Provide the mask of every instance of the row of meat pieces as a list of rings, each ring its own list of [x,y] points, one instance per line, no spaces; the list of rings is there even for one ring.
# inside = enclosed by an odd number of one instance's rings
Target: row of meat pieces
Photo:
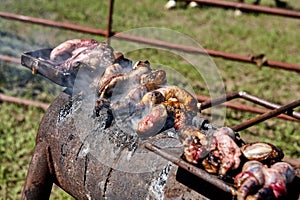
[[[260,142],[251,144],[237,143],[237,133],[227,127],[215,128],[208,130],[204,130],[193,123],[195,119],[200,118],[198,102],[189,92],[182,88],[167,84],[166,77],[166,72],[163,70],[152,70],[149,61],[139,61],[134,64],[123,56],[120,52],[113,51],[111,47],[93,40],[83,40],[75,39],[63,43],[54,49],[51,53],[50,58],[53,62],[57,62],[60,69],[65,71],[72,70],[78,63],[82,63],[91,68],[104,68],[100,76],[96,77],[91,84],[91,88],[96,89],[96,93],[97,99],[95,103],[95,111],[100,110],[103,106],[111,109],[115,118],[120,118],[125,123],[129,123],[135,133],[143,139],[153,136],[168,128],[175,128],[184,147],[183,158],[189,162],[197,165],[201,165],[207,172],[221,176],[236,175],[238,170],[244,166],[241,173],[235,177],[235,184],[238,190],[238,198],[243,199],[250,198],[255,199],[259,199],[261,194],[265,193],[265,188],[271,191],[274,197],[284,196],[286,184],[290,182],[293,178],[294,170],[286,163],[280,165],[276,163],[283,158],[283,154],[281,150],[270,144]],[[281,190],[269,183],[273,180],[281,180]],[[274,164],[271,168],[264,167],[262,163],[269,165]],[[103,59],[108,61],[105,66],[101,65]],[[253,168],[258,171],[253,172]],[[106,47],[109,51],[105,50]]]

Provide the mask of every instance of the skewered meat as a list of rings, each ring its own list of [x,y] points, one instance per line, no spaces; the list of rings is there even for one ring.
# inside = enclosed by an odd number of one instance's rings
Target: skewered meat
[[[182,126],[178,131],[180,134],[180,138],[183,144],[184,148],[183,156],[188,162],[196,164],[198,163],[200,159],[204,158],[208,153],[208,148],[206,148],[208,144],[207,142],[207,138],[204,132],[200,130],[193,126]]]
[[[247,160],[255,160],[263,162],[267,164],[272,164],[281,160],[284,156],[282,150],[273,145],[269,143],[259,142],[255,142],[257,143],[252,143],[244,145],[241,148],[243,155]]]
[[[112,60],[110,65],[100,66],[105,68],[101,77],[96,78],[95,83],[97,99],[95,109],[99,111],[104,107],[110,110],[114,118],[120,118],[125,123],[130,123],[133,131],[142,139],[146,139],[157,134],[163,130],[169,128],[174,127],[184,147],[183,157],[189,162],[195,164],[201,164],[206,171],[222,176],[226,176],[228,171],[232,171],[238,169],[241,165],[241,155],[248,160],[254,160],[246,163],[243,168],[243,172],[236,177],[236,184],[239,189],[238,198],[245,199],[250,193],[263,185],[267,185],[264,190],[258,191],[255,195],[268,193],[269,189],[276,197],[284,193],[279,191],[268,182],[278,174],[286,174],[288,170],[284,170],[280,167],[274,167],[267,170],[259,161],[270,164],[280,161],[283,157],[282,151],[273,145],[266,143],[253,143],[244,145],[240,148],[236,142],[236,133],[228,127],[213,128],[209,131],[202,130],[193,123],[194,118],[199,116],[198,102],[189,92],[184,89],[177,86],[167,85],[166,80],[166,72],[163,70],[152,70],[149,61],[138,61],[132,67],[132,62],[124,57],[122,53],[111,50],[108,58]],[[100,64],[98,50],[104,46],[94,41],[82,40],[82,45],[80,40],[71,40],[57,47],[53,52],[51,56],[52,60],[58,60],[59,56],[63,55],[64,60],[59,66],[64,69],[69,70],[78,63],[83,63],[96,69]],[[64,55],[69,55],[68,59]]]
[[[248,200],[271,199],[275,199],[283,197],[287,194],[287,184],[291,183],[295,176],[295,172],[292,166],[287,163],[283,162],[278,162],[273,165],[269,168],[258,161],[252,160],[254,161],[247,161],[243,167],[242,172],[238,174],[235,178],[235,184],[238,189],[237,194],[237,199],[240,200],[246,199]]]
[[[150,112],[141,120],[137,123],[136,131],[139,136],[148,138],[149,137],[158,134],[161,130],[166,122],[167,118],[167,112],[165,107],[162,103],[151,108]]]
[[[242,172],[238,174],[235,178],[235,184],[238,189],[237,194],[237,199],[240,200],[245,199],[248,195],[248,194],[252,192],[263,185],[265,181],[264,179],[265,179],[263,170],[264,166],[260,162],[256,161],[250,161],[245,163],[243,167]]]
[[[63,71],[75,70],[80,64],[84,64],[84,66],[87,66],[92,69],[107,67],[106,65],[113,62],[115,60],[112,48],[105,43],[99,43],[93,39],[89,40],[73,39],[74,40],[69,40],[59,45],[51,51],[50,56],[50,60],[56,64],[57,68]]]
[[[152,70],[148,61],[139,61],[134,65],[119,52],[115,51],[105,43],[98,43],[93,40],[75,40],[65,42],[52,50],[49,61],[64,72],[73,72],[78,77],[77,69],[86,69],[94,74],[87,82],[90,90],[96,91],[96,106],[92,117],[89,112],[90,107],[84,103],[90,95],[83,92],[79,93],[80,98],[74,98],[74,102],[66,103],[69,96],[65,96],[48,111],[48,119],[57,119],[49,122],[45,119],[37,141],[39,146],[34,151],[41,159],[33,159],[31,172],[27,179],[24,196],[39,196],[40,191],[49,193],[49,172],[55,182],[75,197],[81,199],[85,198],[112,197],[116,198],[116,189],[112,183],[113,176],[116,171],[114,167],[118,167],[117,162],[122,161],[121,165],[123,170],[123,159],[119,150],[125,150],[131,152],[124,161],[145,150],[142,144],[146,138],[154,142],[157,138],[172,137],[180,140],[183,145],[183,158],[192,164],[199,165],[207,171],[225,178],[232,183],[234,177],[238,200],[247,199],[273,199],[283,197],[287,192],[287,184],[291,183],[295,176],[295,170],[288,164],[280,161],[283,156],[282,151],[273,145],[266,143],[259,143],[245,144],[234,131],[227,127],[216,128],[200,116],[197,101],[188,91],[176,86],[166,85],[166,72],[162,70]],[[138,180],[125,196],[131,196],[136,188],[147,188],[143,194],[149,194],[148,189],[149,184]],[[128,178],[135,176],[124,175],[124,171],[120,171],[115,177],[117,183]],[[140,165],[145,159],[137,159],[129,164],[138,164],[143,171],[148,165]],[[96,160],[93,156],[98,154],[100,149],[105,156]],[[125,195],[122,182],[118,194]],[[156,137],[149,138],[169,128],[173,128]],[[99,74],[89,69],[102,69]],[[90,146],[95,150],[95,155],[89,152]],[[102,174],[107,174],[107,179],[102,181]],[[235,190],[231,187],[230,192],[235,195]],[[113,147],[112,151],[108,150],[107,145]],[[44,168],[40,170],[35,170],[40,168],[40,163]],[[101,171],[107,166],[107,172]],[[242,166],[242,172],[236,175]],[[269,168],[263,164],[273,165]],[[77,113],[83,110],[84,115]],[[103,143],[104,136],[108,139]],[[118,159],[111,158],[118,155]],[[116,155],[111,156],[111,151]],[[38,171],[38,176],[33,175]],[[180,193],[183,185],[180,185]],[[87,74],[83,74],[85,79]],[[77,95],[77,90],[73,91]],[[50,143],[45,138],[50,139]],[[151,182],[153,178],[149,176]],[[190,181],[189,176],[186,181]]]
[[[112,88],[116,87],[117,84],[121,85],[121,88],[120,88],[122,93],[126,95],[128,92],[128,90],[130,90],[136,86],[140,83],[141,76],[144,74],[150,73],[151,72],[150,63],[147,61],[143,62],[139,61],[136,66],[132,70],[127,73],[125,73],[114,75],[108,74],[103,78],[108,80],[104,82],[101,78],[98,85],[99,89],[98,91],[98,95],[100,98],[104,98],[111,92]]]
[[[234,141],[235,137],[234,133],[230,128],[226,127],[223,127],[218,129],[212,133],[211,140],[209,148],[209,154],[202,162],[203,167],[204,165],[205,170],[211,173],[215,173],[221,176],[222,176],[226,175],[227,171],[237,169],[240,165],[240,159],[241,153],[240,149]]]
[[[68,59],[83,50],[91,46],[92,45],[97,44],[97,41],[93,40],[94,39],[89,40],[77,39],[73,39],[64,42],[56,47],[52,50],[50,56],[50,60],[60,62],[64,61]]]

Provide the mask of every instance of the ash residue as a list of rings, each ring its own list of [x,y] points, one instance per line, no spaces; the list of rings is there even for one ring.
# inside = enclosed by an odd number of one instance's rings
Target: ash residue
[[[113,115],[110,109],[106,108],[102,108],[102,109],[97,111],[97,113],[94,112],[92,116],[92,118],[96,119],[96,124],[95,130],[100,131],[101,131],[111,126],[111,125],[113,121],[114,120]]]
[[[135,132],[131,127],[128,120],[125,119],[119,116],[116,118],[114,113],[113,112],[109,107],[109,105],[104,105],[100,106],[96,106],[95,110],[94,115],[98,122],[104,124],[100,127],[105,127],[104,134],[107,135],[110,142],[116,145],[117,148],[126,148],[130,151],[131,151],[137,148],[138,138],[138,137]]]
[[[77,110],[81,107],[82,103],[82,95],[79,94],[69,98],[69,100],[66,104],[62,106],[57,117],[57,123],[60,123],[62,120],[71,115]]]
[[[120,120],[114,120],[111,126],[105,130],[105,134],[107,134],[110,142],[111,142],[117,146],[115,147],[126,148],[130,151],[132,151],[137,148],[139,139],[137,135],[132,133],[135,133],[131,128],[127,126],[127,124]]]
[[[166,184],[169,174],[170,171],[173,165],[173,163],[169,162],[163,169],[159,175],[158,178],[153,181],[150,187],[150,192],[155,198],[155,199],[159,200],[164,199],[164,190],[163,192],[164,187]]]
[[[89,129],[84,129],[87,133],[82,135],[85,135],[90,138],[92,137],[96,140],[97,135],[101,135],[109,139],[107,140],[117,148],[126,148],[130,151],[134,151],[137,147],[139,138],[134,131],[129,125],[128,123],[120,119],[115,119],[111,110],[105,106],[100,109],[98,109],[96,113],[91,110],[85,108],[86,104],[84,97],[81,95],[75,95],[77,96],[70,97],[69,101],[61,108],[58,116],[57,117],[57,123],[62,123],[65,119],[69,117],[73,117],[77,123],[82,124],[78,126],[82,128],[84,127]],[[86,124],[85,121],[89,121],[89,126],[87,127],[83,124]],[[91,112],[84,114],[81,112]],[[88,138],[82,139],[84,140]]]

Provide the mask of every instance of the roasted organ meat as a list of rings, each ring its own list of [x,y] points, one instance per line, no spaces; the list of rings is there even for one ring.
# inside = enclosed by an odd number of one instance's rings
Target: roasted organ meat
[[[85,40],[75,39],[64,42],[52,50],[50,57],[51,61],[57,64],[57,68],[66,71],[75,70],[77,66],[98,69],[101,73],[92,80],[88,89],[95,91],[96,100],[93,113],[98,116],[102,109],[109,110],[111,121],[118,120],[128,124],[132,132],[142,140],[146,140],[150,137],[154,136],[165,130],[172,128],[176,131],[178,139],[182,142],[183,148],[182,158],[189,162],[202,168],[209,173],[217,175],[221,178],[227,176],[231,176],[232,183],[237,187],[237,199],[274,199],[284,196],[287,191],[286,186],[293,181],[296,172],[289,164],[282,162],[283,152],[272,144],[261,142],[246,144],[237,136],[238,134],[228,127],[215,127],[200,116],[197,100],[186,90],[177,86],[167,84],[165,71],[160,69],[153,70],[149,61],[139,61],[135,63],[125,57],[122,53],[115,51],[105,43],[99,43],[94,40]]]
[[[82,64],[92,69],[103,67],[109,63],[114,61],[114,55],[102,55],[105,54],[110,54],[112,51],[111,47],[104,43],[99,43],[93,39],[89,40],[77,39],[73,39],[62,43],[56,47],[51,51],[50,57],[50,61],[57,66],[58,69],[67,72],[71,70],[75,70],[78,66],[78,65]]]
[[[206,157],[202,162],[203,165],[208,172],[217,174],[221,176],[227,175],[226,174],[228,170],[233,170],[237,169],[240,165],[241,160],[240,159],[241,153],[240,149],[236,143],[234,142],[235,136],[234,131],[227,127],[223,127],[216,130],[216,131],[212,133],[212,142],[213,142],[210,149],[209,150],[209,156]]]
[[[249,199],[253,200],[264,199],[274,199],[282,197],[287,194],[287,184],[291,183],[295,176],[295,172],[292,166],[287,163],[283,162],[278,162],[271,166],[270,168],[262,164],[261,162],[253,160],[254,161],[249,161],[245,163],[243,167],[242,172],[238,174],[235,178],[235,182],[237,189],[238,187],[237,198],[238,200]]]
[[[281,160],[284,156],[282,150],[273,145],[269,143],[259,142],[255,143],[250,143],[242,146],[241,149],[243,156],[248,160],[255,160],[260,161],[267,164],[272,164]]]

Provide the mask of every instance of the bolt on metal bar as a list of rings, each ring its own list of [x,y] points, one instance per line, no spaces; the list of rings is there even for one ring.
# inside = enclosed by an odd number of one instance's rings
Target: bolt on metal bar
[[[300,106],[300,99],[298,100],[297,100],[285,105],[278,108],[265,113],[261,115],[247,121],[232,127],[231,127],[234,131],[238,131],[243,130],[249,127],[259,123],[276,116],[280,114],[290,110],[296,107]]]
[[[264,6],[254,5],[242,3],[232,2],[228,1],[214,0],[193,0],[196,2],[202,5],[207,5],[221,7],[227,8],[238,9],[244,11],[250,11],[262,13],[275,15],[287,17],[296,18],[300,19],[300,12],[292,10],[277,8],[268,7]],[[182,1],[188,1],[186,0],[179,0]]]
[[[227,94],[218,98],[208,100],[201,103],[201,107],[200,108],[201,110],[214,106],[218,105],[227,101],[229,101],[236,98],[242,98],[246,100],[250,101],[256,104],[263,106],[267,108],[273,109],[277,109],[281,107],[280,105],[270,102],[255,96],[243,91],[238,91],[240,92],[235,92]],[[294,118],[300,120],[300,113],[293,110],[288,110],[285,114]]]
[[[186,170],[204,180],[211,184],[228,193],[231,193],[232,195],[236,195],[236,189],[228,185],[221,180],[214,176],[209,174],[205,171],[190,164],[181,159],[174,156],[164,151],[155,145],[152,144],[148,142],[145,143],[145,148],[146,148],[151,151],[160,156]]]
[[[209,56],[218,57],[225,59],[231,60],[248,63],[257,64],[255,60],[250,56],[244,56],[236,54],[219,51],[207,49],[203,49],[191,46],[174,44],[172,43],[162,41],[146,38],[135,36],[130,35],[111,31],[111,35],[115,37],[114,38],[126,40],[134,42],[138,42],[155,46],[163,47],[163,48],[183,51],[189,53],[209,55]],[[64,23],[48,20],[20,15],[4,12],[0,12],[0,17],[2,17],[10,19],[17,20],[29,23],[38,24],[47,26],[67,29],[75,31],[97,35],[104,36],[106,37],[108,35],[107,30],[98,29],[89,27],[81,26],[68,23]],[[263,66],[267,66],[277,68],[298,72],[300,72],[300,66],[295,64],[286,63],[277,61],[270,60],[266,60],[263,64]]]

